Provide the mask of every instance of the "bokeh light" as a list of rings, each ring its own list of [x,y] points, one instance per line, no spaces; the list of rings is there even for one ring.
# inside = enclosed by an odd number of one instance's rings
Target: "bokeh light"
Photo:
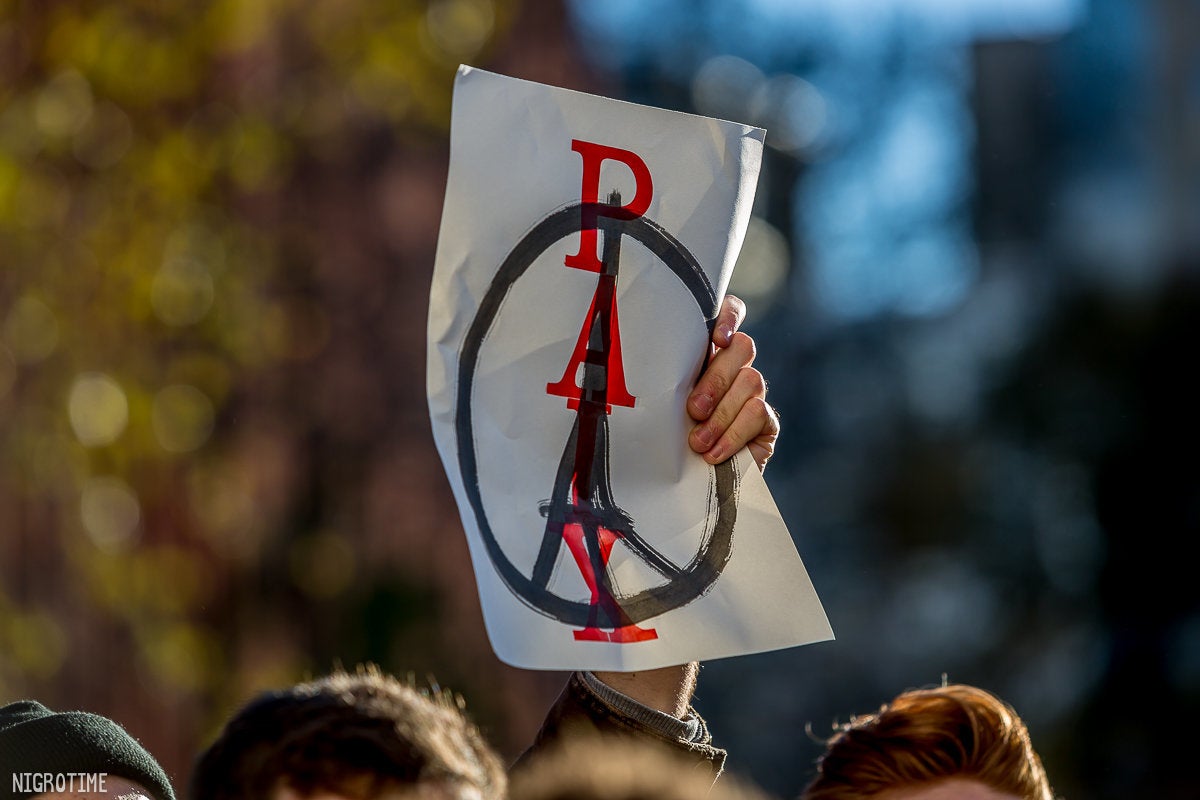
[[[783,233],[761,218],[752,216],[748,224],[746,236],[731,278],[729,291],[744,300],[758,311],[763,310],[779,297],[779,292],[786,284],[790,269],[790,254],[787,240]]]
[[[731,55],[718,55],[707,60],[696,72],[690,86],[692,101],[698,110],[705,115],[731,120],[750,119],[754,116],[749,104],[760,92],[765,82],[765,77],[759,68],[747,60]]]
[[[135,543],[139,530],[141,511],[137,496],[125,482],[112,476],[90,478],[83,486],[80,499],[80,515],[83,526],[92,541],[98,548],[108,551],[119,551],[129,548]]]
[[[89,82],[76,70],[67,70],[52,78],[36,96],[33,109],[34,120],[39,131],[50,140],[69,138],[84,128],[91,118],[93,110],[93,98]]]
[[[172,326],[185,326],[201,321],[212,306],[214,295],[213,278],[201,262],[190,259],[179,259],[166,263],[155,276],[151,291],[151,299],[156,315],[165,323]]]
[[[152,411],[152,425],[156,438],[164,450],[173,453],[188,453],[200,447],[208,440],[214,425],[214,407],[210,399],[194,386],[181,384],[165,387],[155,395]]]
[[[51,678],[59,671],[70,650],[66,635],[58,621],[51,615],[42,611],[3,613],[4,609],[0,606],[0,644],[4,644],[6,653],[15,663],[30,674],[43,679]]]
[[[50,356],[56,349],[59,339],[59,325],[55,314],[43,301],[32,295],[24,295],[17,300],[9,311],[3,327],[3,340],[13,357],[20,363],[33,364],[41,361]]]
[[[768,130],[767,145],[800,157],[817,152],[826,131],[828,111],[824,97],[811,83],[797,76],[785,74],[772,77],[754,88],[749,105],[750,118]]]
[[[426,26],[431,38],[438,48],[452,58],[466,61],[478,54],[493,32],[494,10],[490,0],[434,0],[430,4],[425,17]]]
[[[111,444],[124,432],[129,420],[129,407],[126,395],[117,381],[103,373],[89,372],[78,375],[71,386],[68,401],[68,412],[71,426],[80,443],[90,448]]]

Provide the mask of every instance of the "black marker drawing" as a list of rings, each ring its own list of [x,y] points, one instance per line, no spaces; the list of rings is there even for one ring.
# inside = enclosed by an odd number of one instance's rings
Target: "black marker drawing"
[[[730,559],[737,512],[738,476],[732,460],[710,468],[710,518],[703,538],[689,564],[678,565],[650,544],[636,529],[635,521],[614,500],[609,471],[609,414],[613,403],[632,406],[622,375],[612,369],[616,284],[623,236],[636,240],[681,281],[695,301],[710,334],[719,308],[714,289],[698,262],[677,239],[645,216],[619,215],[619,197],[613,196],[609,204],[579,203],[549,215],[525,235],[502,262],[464,338],[458,365],[456,427],[458,459],[464,487],[487,553],[507,587],[523,602],[544,615],[576,627],[575,639],[632,642],[656,639],[656,632],[637,624],[692,602],[710,590]],[[603,257],[595,295],[575,354],[562,381],[546,387],[550,393],[567,395],[554,388],[569,380],[572,392],[567,405],[577,415],[561,457],[550,499],[539,506],[546,519],[537,558],[528,576],[514,565],[496,539],[481,497],[472,416],[474,379],[481,349],[509,290],[543,252],[567,235],[578,234],[590,225],[604,234]],[[608,567],[609,553],[618,540],[664,582],[626,595],[615,588]],[[592,595],[589,602],[574,601],[551,592],[549,585],[565,542]],[[582,385],[575,386],[576,359],[582,362]]]

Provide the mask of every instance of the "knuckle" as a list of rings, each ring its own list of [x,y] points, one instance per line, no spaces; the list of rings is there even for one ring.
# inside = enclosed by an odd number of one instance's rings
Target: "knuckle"
[[[702,383],[702,389],[707,391],[715,400],[719,401],[722,396],[727,392],[730,384],[730,379],[724,371],[710,368],[705,374]]]
[[[756,345],[752,337],[743,332],[739,331],[735,333],[731,339],[730,349],[735,351],[744,356],[747,364],[752,362],[756,355]]]
[[[760,371],[750,366],[746,366],[741,369],[739,373],[738,379],[750,393],[753,399],[760,399],[765,395],[767,386],[765,378]]]
[[[719,434],[725,431],[732,423],[735,418],[736,410],[729,408],[728,404],[719,404],[708,423],[715,434]]]
[[[754,397],[747,401],[745,411],[751,420],[758,436],[765,436],[772,439],[777,436],[780,431],[778,416],[772,407],[762,397]]]
[[[764,403],[766,418],[763,432],[773,438],[778,436],[781,431],[781,427],[778,414],[773,407]]]

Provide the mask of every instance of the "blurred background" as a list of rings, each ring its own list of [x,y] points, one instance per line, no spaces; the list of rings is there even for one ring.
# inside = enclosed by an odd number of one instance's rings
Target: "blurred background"
[[[1191,763],[1200,693],[1200,601],[1192,552],[1200,530],[1200,383],[1194,380],[1200,336],[1200,6],[1187,0],[576,0],[74,2],[0,0],[0,702],[25,697],[111,715],[140,737],[182,784],[194,753],[250,693],[365,660],[458,690],[505,756],[527,744],[565,675],[517,671],[499,664],[487,644],[459,518],[432,441],[424,393],[425,316],[447,164],[452,73],[460,62],[546,83],[765,126],[769,134],[754,215],[732,289],[744,298],[785,434],[766,475],[838,634],[837,642],[707,664],[697,701],[736,770],[786,797],[800,791],[833,724],[943,675],[998,691],[1026,717],[1057,791],[1068,798],[1196,798],[1200,782]]]

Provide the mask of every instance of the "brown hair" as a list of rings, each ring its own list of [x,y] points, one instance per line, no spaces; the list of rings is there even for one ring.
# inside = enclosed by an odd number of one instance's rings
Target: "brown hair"
[[[326,677],[259,696],[229,720],[215,742],[198,758],[190,784],[191,800],[263,800],[285,785],[303,797],[329,791],[364,800],[386,791],[421,784],[444,784],[476,787],[484,799],[505,797],[506,777],[498,757],[461,710],[461,703],[448,695],[420,691],[371,665],[352,674],[339,670]]]
[[[639,740],[608,734],[570,736],[513,772],[510,800],[771,800],[750,784],[725,774],[714,786],[714,776],[707,765],[697,765],[653,741]]]
[[[906,691],[881,708],[878,713],[853,719],[828,741],[826,751],[818,762],[818,774],[802,795],[803,800],[857,800],[871,797],[888,789],[932,784],[950,778],[974,779],[992,788],[1026,800],[1052,800],[1053,794],[1040,759],[1033,747],[1025,724],[1010,706],[982,689],[960,683],[937,688]]]

